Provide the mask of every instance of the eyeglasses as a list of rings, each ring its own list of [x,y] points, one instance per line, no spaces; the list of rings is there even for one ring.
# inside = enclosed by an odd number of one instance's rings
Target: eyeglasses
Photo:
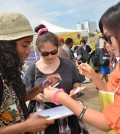
[[[112,44],[112,43],[111,39],[112,35],[103,34],[103,37],[102,37],[107,43]]]
[[[58,49],[56,49],[50,52],[44,52],[46,51],[41,52],[41,55],[44,57],[50,55],[48,54],[55,55],[58,53]]]

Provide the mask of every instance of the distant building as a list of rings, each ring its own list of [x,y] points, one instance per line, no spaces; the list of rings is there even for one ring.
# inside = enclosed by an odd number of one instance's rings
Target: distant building
[[[97,25],[95,21],[91,21],[87,20],[84,22],[84,24],[77,23],[77,29],[80,30],[85,30],[89,32],[87,33],[92,33],[96,32],[97,28]]]
[[[86,29],[86,31],[87,29],[89,33],[93,33],[96,32],[97,28],[97,25],[95,21],[90,21],[86,20],[84,24],[84,25]]]
[[[85,30],[84,24],[77,23],[77,30]]]

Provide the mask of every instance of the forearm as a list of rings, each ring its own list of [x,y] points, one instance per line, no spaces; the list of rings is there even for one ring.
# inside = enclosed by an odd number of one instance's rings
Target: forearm
[[[42,92],[43,92],[43,89],[41,84],[40,86],[32,88],[28,93],[27,91],[26,97],[26,101],[31,100],[37,95]]]
[[[24,123],[20,123],[12,125],[1,127],[0,128],[0,134],[16,134],[21,133],[21,134],[25,132],[26,128],[26,124]]]
[[[96,86],[97,86],[99,90],[107,90],[107,84],[102,80],[100,76],[96,73],[97,74],[93,75],[93,77],[91,79]]]
[[[105,116],[101,113],[97,111],[93,110],[89,108],[88,107],[83,117],[83,120],[89,124],[103,131],[109,131],[110,129],[110,128],[106,123],[104,117]],[[61,103],[67,107],[72,111],[73,111],[73,113],[77,116],[79,116],[83,108],[83,106],[84,105],[80,104],[67,95],[68,94],[62,93],[58,93],[56,97],[57,97],[57,101]],[[66,100],[67,98],[67,102]]]

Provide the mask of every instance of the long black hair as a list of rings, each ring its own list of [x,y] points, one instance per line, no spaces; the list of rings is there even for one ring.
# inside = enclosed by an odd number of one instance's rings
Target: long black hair
[[[16,47],[16,42],[14,41],[0,41],[0,74],[4,81],[10,86],[12,86],[14,91],[15,91],[18,98],[21,99],[25,98],[26,90],[25,92],[25,87],[22,81],[21,76],[22,62],[21,64],[20,59],[17,52]]]

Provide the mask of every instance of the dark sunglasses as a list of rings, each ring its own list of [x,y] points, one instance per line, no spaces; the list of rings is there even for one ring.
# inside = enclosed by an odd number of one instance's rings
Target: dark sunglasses
[[[44,57],[50,55],[48,54],[55,55],[58,53],[58,49],[56,49],[50,52],[44,52],[46,51],[41,52],[41,55]]]
[[[104,35],[102,37],[107,43],[112,44],[111,37],[113,36],[111,35],[102,34]]]

